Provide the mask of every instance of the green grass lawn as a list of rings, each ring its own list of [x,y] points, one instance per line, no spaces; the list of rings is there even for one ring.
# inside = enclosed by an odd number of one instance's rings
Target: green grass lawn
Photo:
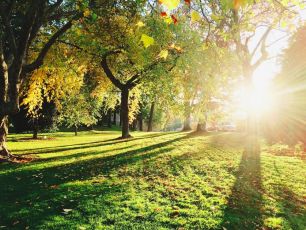
[[[38,159],[24,164],[0,163],[0,229],[146,229],[285,229],[302,230],[306,229],[305,197],[306,193],[306,172],[305,163],[300,158],[275,156],[265,152],[265,146],[251,142],[245,138],[243,134],[233,133],[213,133],[197,135],[190,133],[132,133],[135,138],[124,141],[114,139],[121,134],[117,131],[105,131],[103,132],[83,132],[75,138],[72,133],[48,134],[55,139],[34,141],[25,139],[26,135],[10,135],[9,148],[16,154],[26,154],[34,156]]]

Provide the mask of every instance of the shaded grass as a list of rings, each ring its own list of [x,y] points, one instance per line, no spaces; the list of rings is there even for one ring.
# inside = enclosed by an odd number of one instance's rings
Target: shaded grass
[[[24,134],[12,136],[9,146],[15,154],[33,154],[40,159],[33,162],[21,165],[0,164],[0,225],[7,229],[180,229],[260,229],[264,227],[272,229],[305,229],[306,224],[305,205],[305,166],[303,161],[293,158],[272,156],[261,151],[241,134],[229,133],[225,134],[161,133],[134,133],[135,138],[124,141],[115,139],[120,133],[113,131],[106,132],[83,132],[76,138],[70,133],[56,134],[56,139],[51,141],[26,141],[18,142],[18,138],[24,138]]]

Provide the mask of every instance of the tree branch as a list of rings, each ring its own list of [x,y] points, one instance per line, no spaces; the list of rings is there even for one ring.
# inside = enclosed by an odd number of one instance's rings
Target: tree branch
[[[11,50],[11,51],[14,55],[15,56],[17,52],[17,48],[16,41],[13,30],[12,29],[10,22],[7,16],[4,11],[4,6],[3,8],[1,4],[0,9],[0,13],[2,20],[4,24],[5,29],[7,32],[9,41],[8,42],[9,46]]]
[[[101,66],[103,69],[106,75],[109,79],[115,86],[121,90],[122,90],[124,86],[113,74],[111,70],[108,65],[107,61],[107,57],[110,55],[122,52],[121,50],[111,50],[113,51],[109,51],[104,54],[101,61]]]
[[[37,57],[35,61],[32,62],[32,63],[25,66],[24,65],[23,71],[24,69],[24,73],[29,73],[40,67],[43,63],[43,61],[44,59],[51,47],[61,35],[62,35],[69,29],[70,29],[73,24],[73,21],[78,19],[83,15],[81,14],[77,14],[69,21],[60,28],[48,41],[44,46]]]
[[[272,29],[272,25],[271,27],[270,25],[263,35],[256,45],[254,49],[251,54],[251,58],[253,58],[256,52],[261,45],[261,50],[263,50],[263,45],[265,45],[266,40],[268,36]]]

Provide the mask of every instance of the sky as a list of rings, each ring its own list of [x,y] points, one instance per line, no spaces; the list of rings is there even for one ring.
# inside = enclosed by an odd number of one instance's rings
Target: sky
[[[288,41],[290,38],[290,34],[288,34],[288,31],[281,31],[281,29],[279,30],[272,30],[267,40],[267,45],[274,43],[268,49],[269,56],[268,60],[261,64],[255,72],[253,78],[255,85],[258,84],[263,84],[264,81],[267,81],[268,84],[271,79],[272,79],[280,72],[281,66],[279,62],[280,61],[279,57],[280,57],[283,51],[288,45]],[[299,17],[302,22],[306,22],[306,11],[305,9],[303,10],[299,10],[299,14],[298,19]],[[291,30],[291,34],[295,33]]]

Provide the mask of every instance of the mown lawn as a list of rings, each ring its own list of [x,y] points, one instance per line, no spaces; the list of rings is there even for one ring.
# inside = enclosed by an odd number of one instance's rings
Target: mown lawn
[[[13,153],[34,155],[38,160],[23,164],[0,164],[0,228],[5,229],[167,229],[286,229],[302,230],[306,229],[306,173],[305,162],[298,158],[277,156],[265,152],[265,146],[252,140],[247,140],[242,133],[213,133],[197,135],[190,133],[132,133],[135,138],[127,141],[115,140],[120,134],[116,130],[106,132],[84,132],[75,138],[72,133],[60,133],[53,135],[55,139],[34,141],[24,139],[25,135],[11,135],[9,145]]]

